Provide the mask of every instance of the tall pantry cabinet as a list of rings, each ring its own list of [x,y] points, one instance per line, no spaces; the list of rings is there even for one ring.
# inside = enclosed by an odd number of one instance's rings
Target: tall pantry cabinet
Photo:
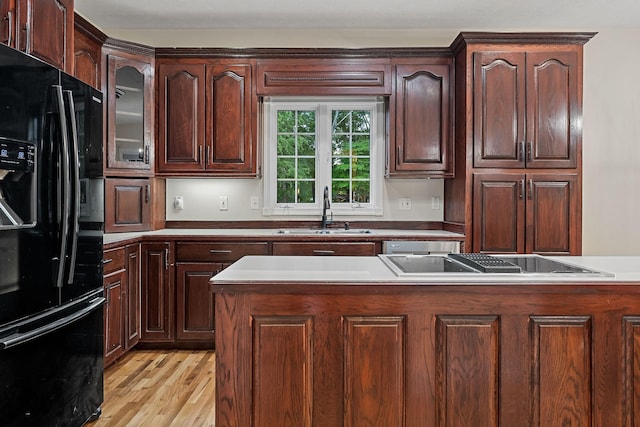
[[[452,45],[456,58],[456,178],[445,182],[445,222],[459,225],[466,236],[465,245],[468,251],[498,253],[536,253],[550,255],[577,255],[581,253],[582,97],[582,65],[583,45],[595,34],[591,33],[500,34],[484,33],[461,33]]]

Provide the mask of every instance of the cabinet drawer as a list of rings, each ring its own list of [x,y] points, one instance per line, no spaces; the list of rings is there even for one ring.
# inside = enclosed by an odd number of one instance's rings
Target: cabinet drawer
[[[264,242],[247,243],[241,242],[194,243],[178,242],[176,246],[176,262],[191,261],[198,261],[205,262],[209,261],[222,262],[233,262],[247,255],[268,255],[268,243]]]
[[[111,249],[104,251],[103,260],[103,275],[106,275],[117,270],[121,270],[125,268],[125,248],[123,247],[121,248],[117,248]]]
[[[289,243],[273,242],[273,255],[281,255],[292,256],[296,255],[307,256],[376,256],[376,245],[374,242],[344,243],[337,243],[323,242],[319,243],[307,242],[295,242]]]

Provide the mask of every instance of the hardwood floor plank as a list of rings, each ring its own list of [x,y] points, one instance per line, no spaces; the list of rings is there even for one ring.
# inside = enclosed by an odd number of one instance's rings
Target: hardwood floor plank
[[[87,427],[212,427],[215,423],[215,355],[214,351],[174,350],[163,351],[153,350],[134,350],[108,369],[104,374],[105,396],[101,417],[97,421],[87,424]]]

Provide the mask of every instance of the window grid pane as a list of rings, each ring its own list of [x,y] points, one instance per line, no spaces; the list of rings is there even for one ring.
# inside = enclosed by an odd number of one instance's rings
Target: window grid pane
[[[369,203],[371,199],[370,194],[370,180],[371,128],[370,124],[371,114],[370,110],[332,110],[332,202],[337,203]]]
[[[315,203],[316,158],[315,111],[311,110],[279,110],[277,114],[277,203]]]

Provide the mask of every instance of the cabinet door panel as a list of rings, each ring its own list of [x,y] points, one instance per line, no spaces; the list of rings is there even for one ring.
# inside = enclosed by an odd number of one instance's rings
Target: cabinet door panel
[[[141,299],[142,304],[141,311],[141,340],[148,341],[173,341],[174,334],[172,326],[174,321],[173,287],[170,278],[169,243],[143,243],[141,247],[141,272],[142,276]]]
[[[544,175],[536,174],[530,174],[527,181],[528,188],[527,193],[527,215],[526,249],[528,253],[568,255],[579,251],[577,233],[579,209],[577,189],[577,175],[573,174]]]
[[[205,64],[161,64],[158,66],[159,152],[158,168],[160,172],[204,170],[205,164],[203,151],[205,134],[205,105],[204,101],[205,87]]]
[[[146,179],[107,179],[105,182],[105,232],[145,231],[150,229],[150,219],[151,213],[150,196],[151,194],[150,181]]]
[[[527,150],[527,166],[541,168],[574,168],[577,163],[577,148],[581,114],[578,86],[578,56],[576,52],[536,52],[527,54],[527,144],[531,144]]]
[[[296,256],[296,255],[313,256],[375,256],[377,252],[375,242],[369,242],[356,243],[342,242],[338,243],[324,242],[273,242],[273,255]]]
[[[207,169],[217,172],[251,172],[255,154],[252,150],[252,138],[251,65],[230,66],[226,65],[209,65],[206,70],[207,86],[207,132]]]
[[[214,263],[210,264],[200,263],[178,263],[176,272],[177,276],[176,291],[177,305],[176,338],[180,340],[194,340],[214,342],[214,295],[210,288],[209,279],[222,269],[222,265]]]
[[[473,241],[473,252],[516,253],[522,253],[525,248],[525,218],[524,211],[525,207],[523,189],[525,176],[521,174],[474,174]]]
[[[127,278],[127,297],[125,315],[126,322],[125,329],[125,349],[129,349],[137,344],[140,338],[140,309],[141,299],[140,290],[141,286],[140,267],[140,248],[139,244],[134,244],[126,246]]]
[[[125,295],[126,278],[124,269],[121,272],[115,273],[104,278],[104,286],[106,302],[105,305],[105,332],[105,366],[111,363],[118,357],[124,353],[124,345],[123,322],[124,317],[123,308],[123,298]]]
[[[15,47],[15,0],[0,0],[0,43]]]
[[[36,57],[62,70],[69,72],[73,72],[73,36],[74,4],[73,0],[19,0],[17,10],[18,18],[17,45],[19,49]]]
[[[524,167],[522,148],[525,136],[525,53],[513,52],[475,52],[474,57],[473,106],[474,128],[474,167]]]
[[[138,56],[112,49],[107,49],[106,58],[107,71],[106,112],[107,120],[106,163],[107,173],[113,173],[126,176],[129,174],[149,176],[153,171],[154,158],[155,124],[155,93],[153,89],[154,73],[154,61],[153,57]]]
[[[99,43],[85,35],[80,31],[76,30],[74,38],[74,76],[97,89],[101,90],[101,46]]]
[[[452,175],[450,154],[452,150],[450,87],[451,81],[451,65],[448,60],[434,59],[432,63],[426,64],[396,65],[395,147],[390,153],[390,173],[429,171],[436,175]]]

